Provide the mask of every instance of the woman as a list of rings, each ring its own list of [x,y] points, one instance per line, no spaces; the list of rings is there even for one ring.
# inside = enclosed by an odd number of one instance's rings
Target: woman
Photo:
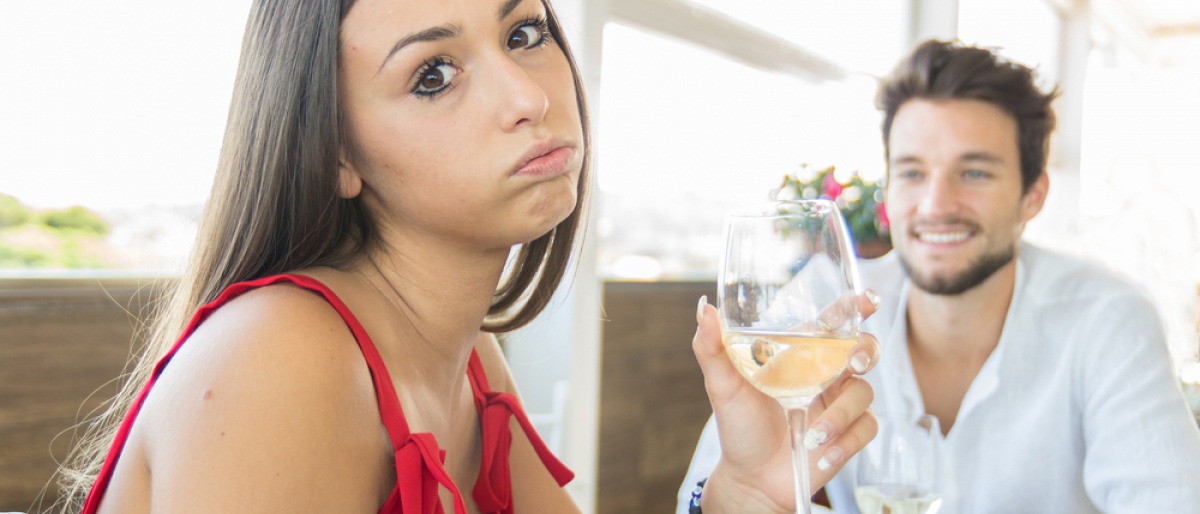
[[[572,476],[528,427],[494,334],[520,327],[539,314],[557,286],[570,259],[585,191],[589,144],[577,72],[551,9],[539,0],[263,0],[251,9],[218,175],[192,261],[125,390],[79,451],[66,509],[72,509],[86,492],[85,512],[435,512],[452,504],[455,512],[573,512],[578,510],[562,487]],[[788,508],[792,502],[785,431],[777,405],[747,386],[725,358],[712,308],[704,308],[694,345],[718,416],[774,437],[731,445],[704,501],[710,512]],[[869,386],[848,377],[822,416],[832,435],[823,456],[856,452],[874,433]],[[866,335],[861,354],[873,361],[875,342]],[[819,485],[843,462],[814,476]],[[521,247],[511,266],[505,264],[514,245]]]

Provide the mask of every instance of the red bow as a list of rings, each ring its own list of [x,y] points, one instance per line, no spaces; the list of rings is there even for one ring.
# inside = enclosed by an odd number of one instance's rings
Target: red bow
[[[444,468],[445,451],[440,449],[432,433],[416,433],[409,435],[408,440],[394,452],[397,475],[401,483],[400,491],[418,491],[420,494],[409,494],[401,496],[402,511],[426,514],[445,514],[438,496],[438,483],[453,493],[456,514],[463,514],[467,511],[458,490]]]
[[[481,480],[477,480],[473,492],[473,497],[477,502],[481,512],[508,514],[512,513],[512,495],[509,456],[512,439],[509,422],[514,412],[521,410],[515,397],[508,393],[486,392],[484,402],[476,397],[476,405],[481,417],[481,426],[492,428],[483,431],[481,445]],[[533,432],[524,416],[516,416],[527,433]]]

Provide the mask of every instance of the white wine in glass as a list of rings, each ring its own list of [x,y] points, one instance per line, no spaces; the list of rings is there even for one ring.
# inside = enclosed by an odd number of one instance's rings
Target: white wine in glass
[[[858,486],[855,490],[855,500],[861,514],[935,514],[941,506],[941,495],[917,487],[891,484],[874,485]]]
[[[860,291],[856,261],[843,218],[834,203],[826,200],[779,201],[729,214],[726,220],[726,247],[721,260],[718,282],[718,306],[726,351],[736,368],[756,388],[779,401],[786,413],[791,435],[793,474],[798,514],[811,513],[808,456],[802,443],[807,424],[807,410],[812,401],[845,371],[850,352],[857,343],[860,318],[855,298]]]
[[[875,412],[879,422],[879,433],[858,456],[858,471],[855,489],[855,500],[861,514],[937,514],[942,502],[941,485],[941,458],[940,447],[941,435],[937,419],[927,414],[914,417],[890,412]]]
[[[726,330],[723,334],[723,342],[734,365],[756,388],[770,396],[780,400],[792,398],[812,398],[819,394],[839,376],[844,369],[850,351],[857,342],[857,338],[841,338],[812,333],[765,332]]]

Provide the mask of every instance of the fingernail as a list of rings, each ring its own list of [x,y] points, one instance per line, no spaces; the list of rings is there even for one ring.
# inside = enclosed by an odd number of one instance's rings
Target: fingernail
[[[832,431],[832,427],[830,423],[822,419],[812,426],[806,433],[804,439],[804,445],[808,450],[812,450],[825,443],[829,438]]]
[[[874,307],[878,307],[880,299],[876,293],[872,290],[867,289],[865,293],[866,297],[873,306]]]
[[[701,324],[703,322],[704,312],[704,308],[707,303],[707,295],[702,295],[698,301],[696,312],[696,318],[697,324]]]
[[[840,462],[844,455],[843,449],[835,446],[826,452],[817,462],[817,468],[822,471],[828,470],[834,465]]]
[[[869,369],[870,359],[866,356],[864,352],[859,352],[854,355],[851,360],[850,365],[853,371],[860,374],[865,372]]]

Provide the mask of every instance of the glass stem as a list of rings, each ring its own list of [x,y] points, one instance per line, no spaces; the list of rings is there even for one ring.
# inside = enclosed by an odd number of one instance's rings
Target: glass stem
[[[811,493],[809,466],[809,457],[808,452],[804,445],[804,437],[808,424],[807,416],[809,403],[791,404],[784,406],[790,433],[792,456],[793,475],[797,514],[811,514]]]

